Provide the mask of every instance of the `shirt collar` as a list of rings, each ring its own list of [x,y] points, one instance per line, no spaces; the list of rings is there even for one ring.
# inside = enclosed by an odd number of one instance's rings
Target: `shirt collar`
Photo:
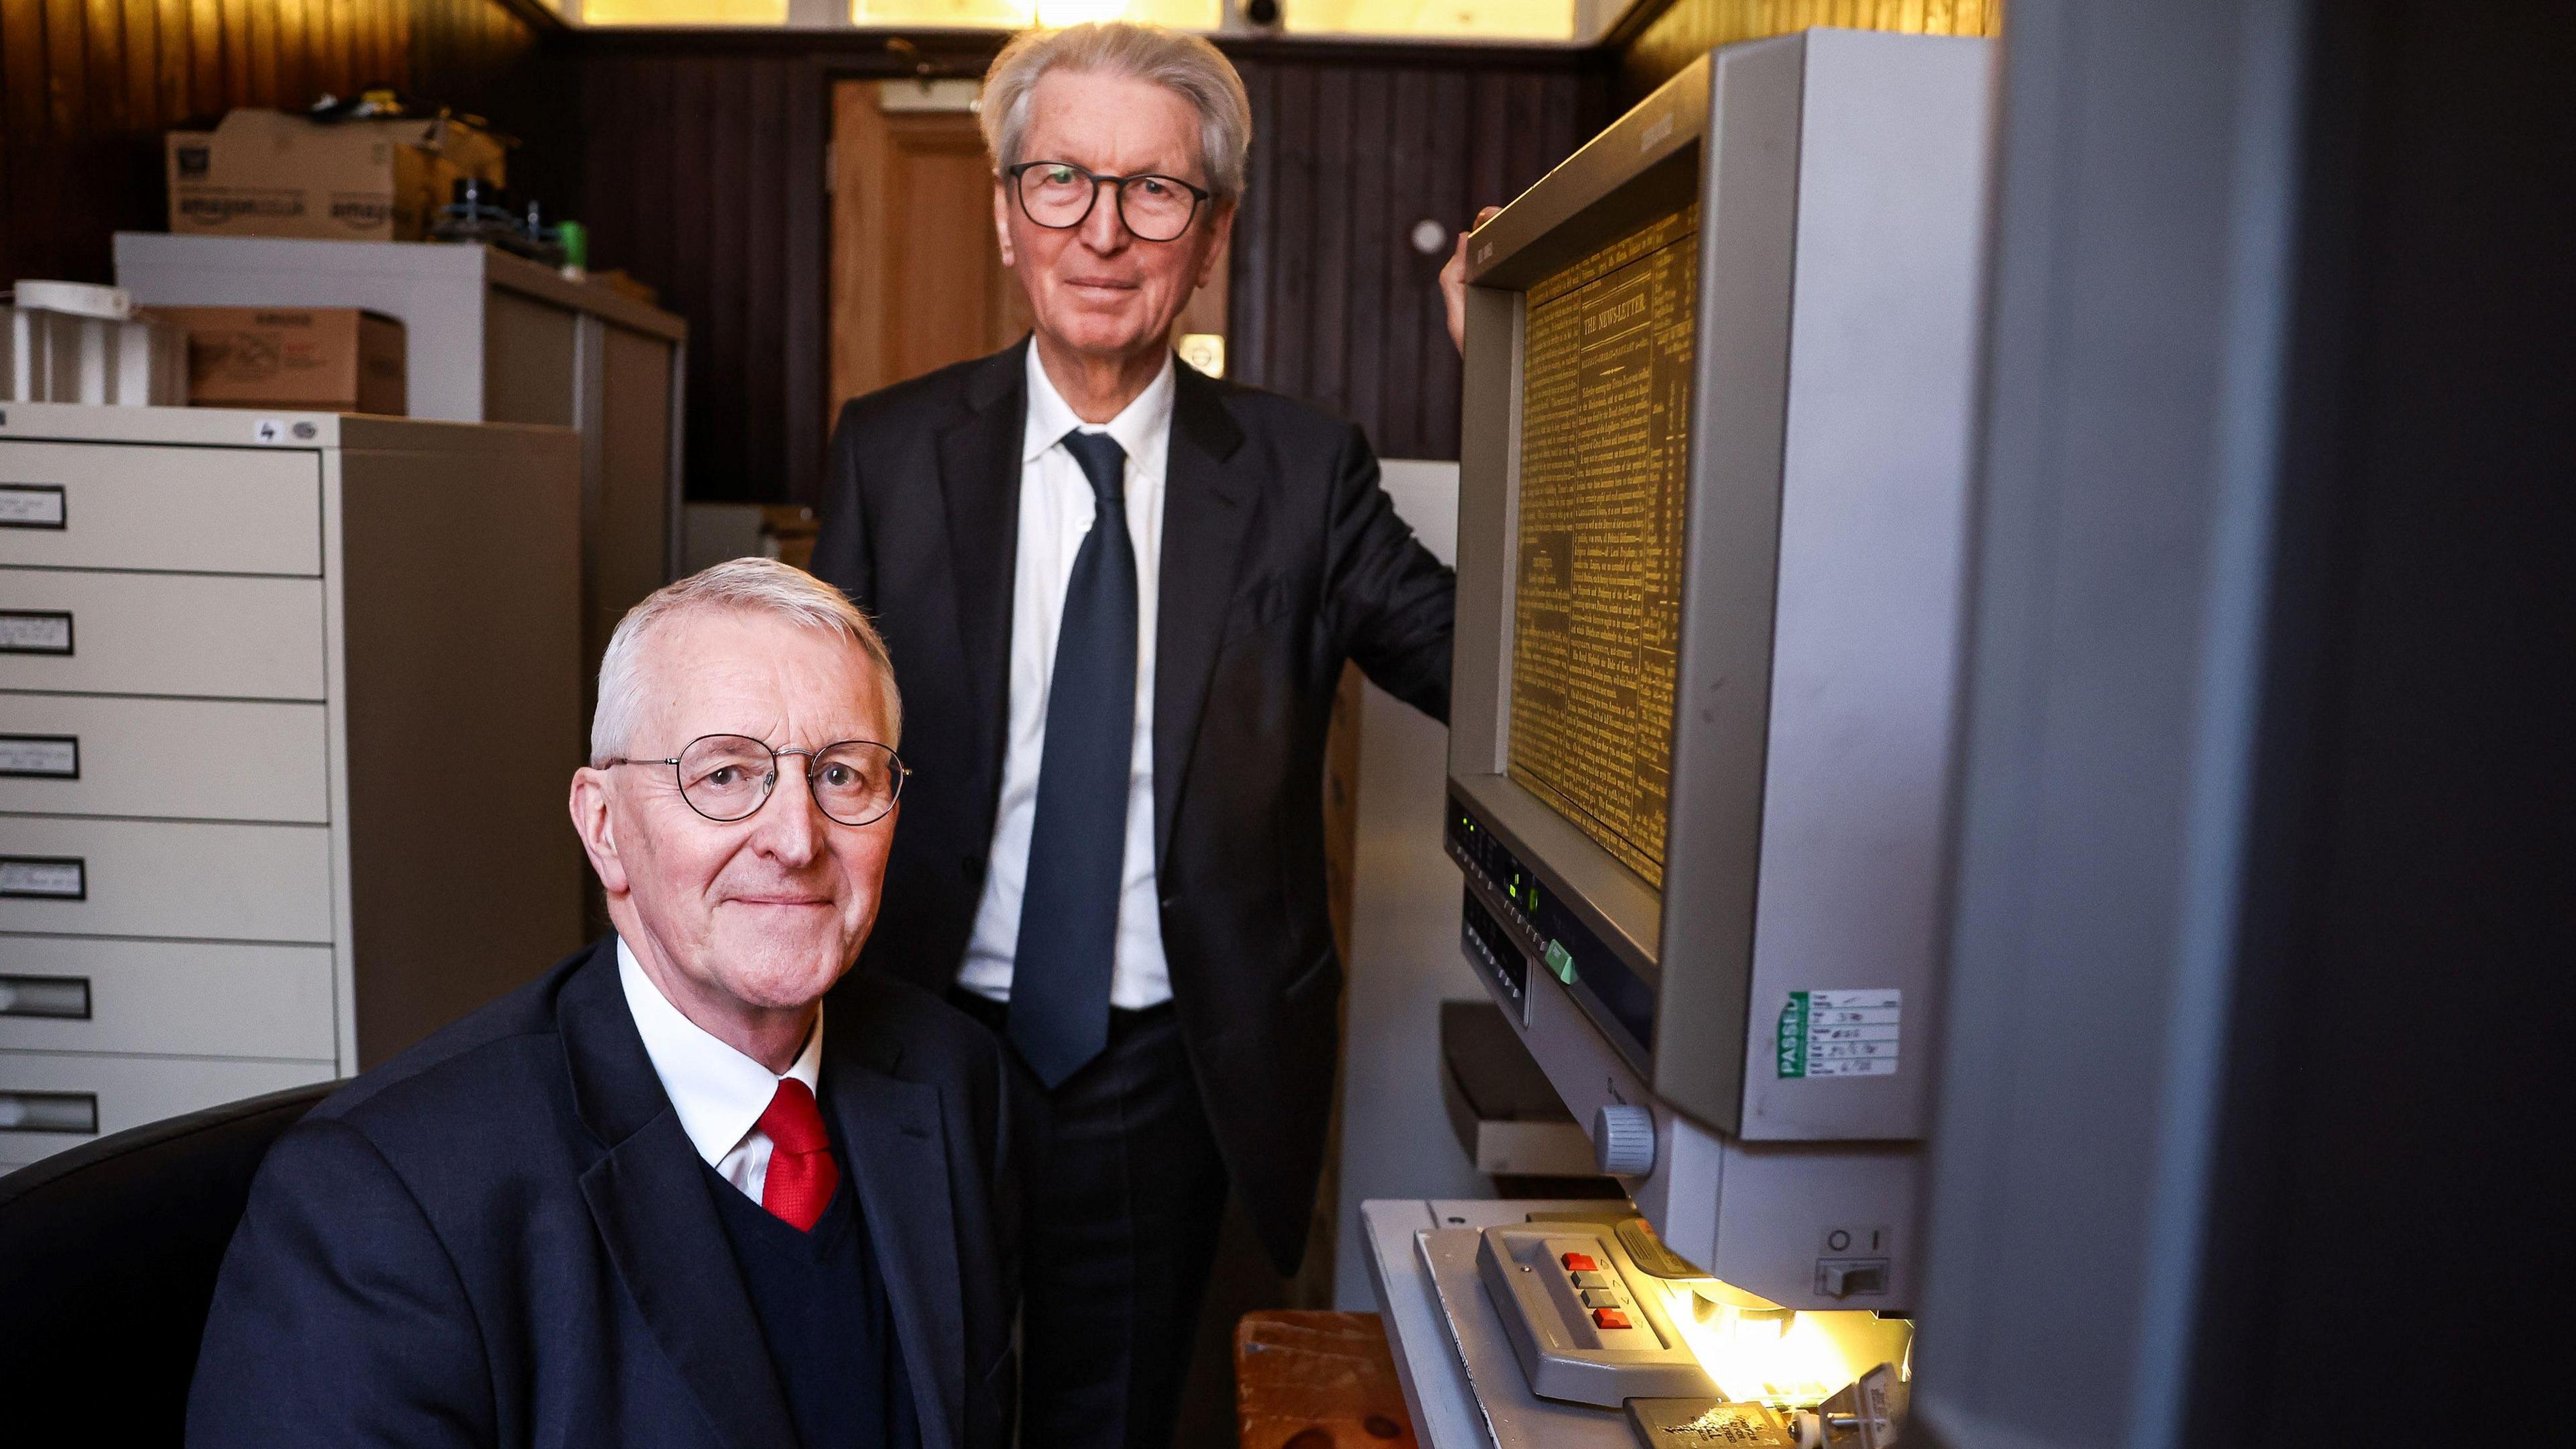
[[[1132,461],[1149,456],[1160,448],[1169,431],[1176,385],[1174,355],[1166,350],[1161,369],[1151,383],[1104,427],[1086,423],[1066,403],[1045,370],[1033,340],[1026,350],[1029,402],[1023,442],[1022,463],[1033,462],[1074,429],[1106,431]]]
[[[621,985],[647,1054],[692,1144],[709,1166],[717,1166],[751,1132],[775,1095],[781,1077],[692,1022],[669,1001],[646,974],[629,946],[620,938],[617,949]],[[801,1052],[786,1074],[817,1090],[823,1025],[819,1007],[816,1024]]]

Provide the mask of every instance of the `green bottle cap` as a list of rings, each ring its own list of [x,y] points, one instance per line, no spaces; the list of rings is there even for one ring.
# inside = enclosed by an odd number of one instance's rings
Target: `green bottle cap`
[[[588,264],[587,253],[587,228],[577,221],[564,221],[556,224],[553,229],[563,251],[566,265],[586,269]]]

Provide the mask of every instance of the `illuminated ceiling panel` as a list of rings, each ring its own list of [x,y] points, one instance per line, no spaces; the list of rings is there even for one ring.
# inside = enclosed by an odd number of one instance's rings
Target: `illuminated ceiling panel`
[[[1281,0],[1282,28],[1291,35],[1566,41],[1574,38],[1577,0]],[[1210,33],[1226,28],[1223,0],[846,0],[849,24],[861,28],[1017,29],[1033,23],[1054,26],[1121,18]],[[580,0],[577,7],[558,0],[544,1],[586,26],[700,26],[776,29],[788,23],[789,0]]]
[[[1285,30],[1292,35],[1359,35],[1491,39],[1572,40],[1575,28],[1575,0],[1280,0]]]
[[[789,0],[581,0],[580,21],[591,26],[679,26],[776,27],[785,25]]]
[[[1056,26],[1115,19],[1147,21],[1179,29],[1215,31],[1222,23],[1222,0],[850,0],[851,24],[860,27],[930,27],[1016,29],[1033,23]]]

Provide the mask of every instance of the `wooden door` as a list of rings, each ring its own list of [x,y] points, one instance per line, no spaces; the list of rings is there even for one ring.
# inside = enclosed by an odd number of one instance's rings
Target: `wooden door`
[[[1000,261],[991,221],[991,172],[971,104],[976,88],[972,82],[942,82],[927,91],[917,82],[849,80],[834,85],[832,296],[832,407],[862,394],[1010,344],[1026,328],[1026,307],[1016,281]]]

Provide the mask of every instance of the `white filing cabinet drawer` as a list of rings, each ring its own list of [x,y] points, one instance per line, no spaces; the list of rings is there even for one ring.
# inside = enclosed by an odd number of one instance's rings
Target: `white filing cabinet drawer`
[[[134,936],[325,943],[332,941],[330,837],[326,827],[111,820],[17,815],[0,817],[0,932]]]
[[[329,1060],[336,1056],[332,954],[329,947],[0,935],[0,1049]]]
[[[320,704],[0,693],[0,811],[189,819],[326,823],[329,817],[326,710]]]
[[[316,453],[185,447],[157,447],[0,440],[0,565],[318,576],[321,572],[320,461]]]
[[[22,1165],[109,1134],[215,1105],[331,1079],[337,1074],[331,1061],[293,1062],[128,1057],[0,1051],[0,1166]]]
[[[313,700],[325,697],[324,585],[318,580],[13,569],[0,569],[0,689]]]

